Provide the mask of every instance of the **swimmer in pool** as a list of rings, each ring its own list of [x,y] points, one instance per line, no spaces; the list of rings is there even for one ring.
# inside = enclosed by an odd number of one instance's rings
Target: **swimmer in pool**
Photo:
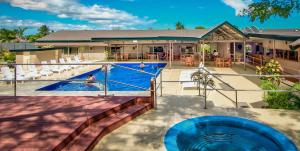
[[[142,61],[140,65],[141,70],[144,70],[145,66],[145,65]]]
[[[87,79],[86,83],[95,83],[95,79],[96,81],[95,75],[94,77],[91,73],[87,78],[86,81]]]

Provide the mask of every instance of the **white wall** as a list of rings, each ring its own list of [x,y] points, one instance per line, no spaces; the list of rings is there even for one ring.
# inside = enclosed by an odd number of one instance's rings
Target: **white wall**
[[[105,52],[105,47],[103,46],[98,46],[96,47],[79,47],[79,52],[78,56],[79,55],[81,59],[86,60],[95,60],[104,61],[106,59]]]

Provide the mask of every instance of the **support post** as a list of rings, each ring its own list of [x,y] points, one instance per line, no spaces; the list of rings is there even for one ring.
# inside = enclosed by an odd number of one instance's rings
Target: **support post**
[[[162,79],[163,75],[162,77],[163,72],[162,74],[163,70],[163,68],[161,68],[160,75],[160,95],[162,98],[163,94],[162,95],[163,91],[163,81]]]
[[[202,60],[204,66],[205,64],[205,56],[204,47],[204,43],[203,41],[201,45],[202,55]]]
[[[137,60],[139,60],[139,47],[138,42],[136,46],[137,46],[136,50],[137,48]]]
[[[104,95],[107,96],[107,66],[106,64],[104,68],[105,70],[105,74],[104,81],[105,79],[104,83],[105,81],[104,86]]]
[[[155,97],[155,80],[152,78],[150,82],[150,91],[151,105],[153,108],[156,108]]]
[[[204,84],[204,109],[207,109],[207,76],[209,75],[205,75],[204,79],[205,77]]]
[[[156,78],[154,78],[154,97],[155,95],[154,100],[154,108],[157,109],[157,85]]]
[[[169,43],[169,67],[171,68],[172,67],[171,62],[171,54],[172,56],[171,52],[172,46],[170,41]]]
[[[235,103],[237,109],[238,107],[238,97],[237,90],[235,90]]]
[[[17,95],[17,65],[14,65],[14,97],[18,96]]]
[[[275,44],[275,40],[273,40],[273,59],[277,58],[276,57],[276,53]]]
[[[198,80],[198,95],[201,96],[201,86],[200,77]]]
[[[234,64],[236,64],[236,44],[237,43],[233,42],[233,50],[234,48],[233,54],[234,52],[233,56]]]
[[[244,47],[244,70],[246,70],[246,41],[244,39],[244,43],[242,44],[244,44],[243,49]]]

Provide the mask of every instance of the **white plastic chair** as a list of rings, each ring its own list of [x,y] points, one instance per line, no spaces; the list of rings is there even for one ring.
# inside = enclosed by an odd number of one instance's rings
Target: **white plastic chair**
[[[1,68],[1,72],[3,75],[3,80],[8,80],[14,80],[14,76],[13,71],[12,73],[8,67],[3,67]],[[21,74],[17,74],[17,76],[16,74],[17,80],[26,80],[29,78],[24,78],[26,77],[19,75]],[[11,82],[12,85],[12,81]]]
[[[69,65],[62,65],[65,70],[69,70],[72,69]],[[66,64],[65,60],[62,58],[60,58],[59,61],[59,63],[64,64]]]
[[[42,61],[41,63],[42,65],[43,63],[42,68],[40,72],[41,75],[43,76],[47,76],[52,75],[52,71],[50,70],[49,65],[48,66],[46,61]]]
[[[72,64],[76,64],[76,62],[70,59],[72,58],[68,57],[66,58],[67,62],[67,63]],[[77,68],[79,66],[77,65],[70,65],[72,69],[73,68]]]
[[[35,65],[28,65],[29,75],[34,79],[38,78],[42,76],[39,72],[38,74],[38,70],[37,70]]]
[[[51,65],[51,71],[55,73],[60,73],[64,71],[65,70],[63,66],[55,65]],[[50,60],[50,63],[53,64],[57,64],[56,60]]]
[[[17,72],[17,77],[23,77],[21,79],[25,78],[23,79],[29,79],[33,78],[30,74],[26,73],[21,65],[16,65],[17,70],[16,74]]]
[[[3,80],[12,80],[13,79],[13,75],[11,71],[10,71],[8,67],[1,67],[1,72],[3,76]]]

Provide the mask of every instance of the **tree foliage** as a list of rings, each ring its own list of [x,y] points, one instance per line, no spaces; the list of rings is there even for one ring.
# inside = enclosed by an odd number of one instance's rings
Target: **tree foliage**
[[[50,34],[50,28],[47,26],[46,25],[42,25],[38,30],[39,33],[38,34],[42,37],[47,35]]]
[[[196,26],[195,29],[207,29],[203,26]]]
[[[24,40],[25,39],[24,34],[27,29],[27,27],[17,27],[19,28],[15,29],[16,34],[16,38],[20,40]]]
[[[245,8],[242,12],[243,15],[249,16],[251,21],[259,20],[262,23],[269,19],[270,17],[274,16],[278,16],[283,18],[287,18],[294,12],[299,12],[300,10],[300,1],[298,0],[259,0],[261,1],[256,1],[250,4],[246,10]]]
[[[282,69],[282,68],[278,61],[271,59],[270,61],[265,64],[266,65],[259,67],[261,66],[257,66],[256,69],[256,73],[260,75],[264,75],[261,78],[261,80],[266,80],[271,82],[272,83],[279,85],[281,82],[280,73],[281,75]],[[269,75],[271,76],[268,76]]]
[[[176,30],[184,30],[185,29],[184,24],[178,21],[176,24]]]
[[[17,33],[16,32],[15,30],[5,29],[0,29],[0,41],[3,42],[11,42],[15,40],[16,38]]]
[[[0,29],[0,42],[15,42],[26,41],[33,42],[40,38],[45,36],[49,34],[50,34],[51,31],[49,27],[45,25],[43,25],[38,29],[38,33],[26,36],[24,34],[27,29],[26,27],[19,27],[16,29]]]

